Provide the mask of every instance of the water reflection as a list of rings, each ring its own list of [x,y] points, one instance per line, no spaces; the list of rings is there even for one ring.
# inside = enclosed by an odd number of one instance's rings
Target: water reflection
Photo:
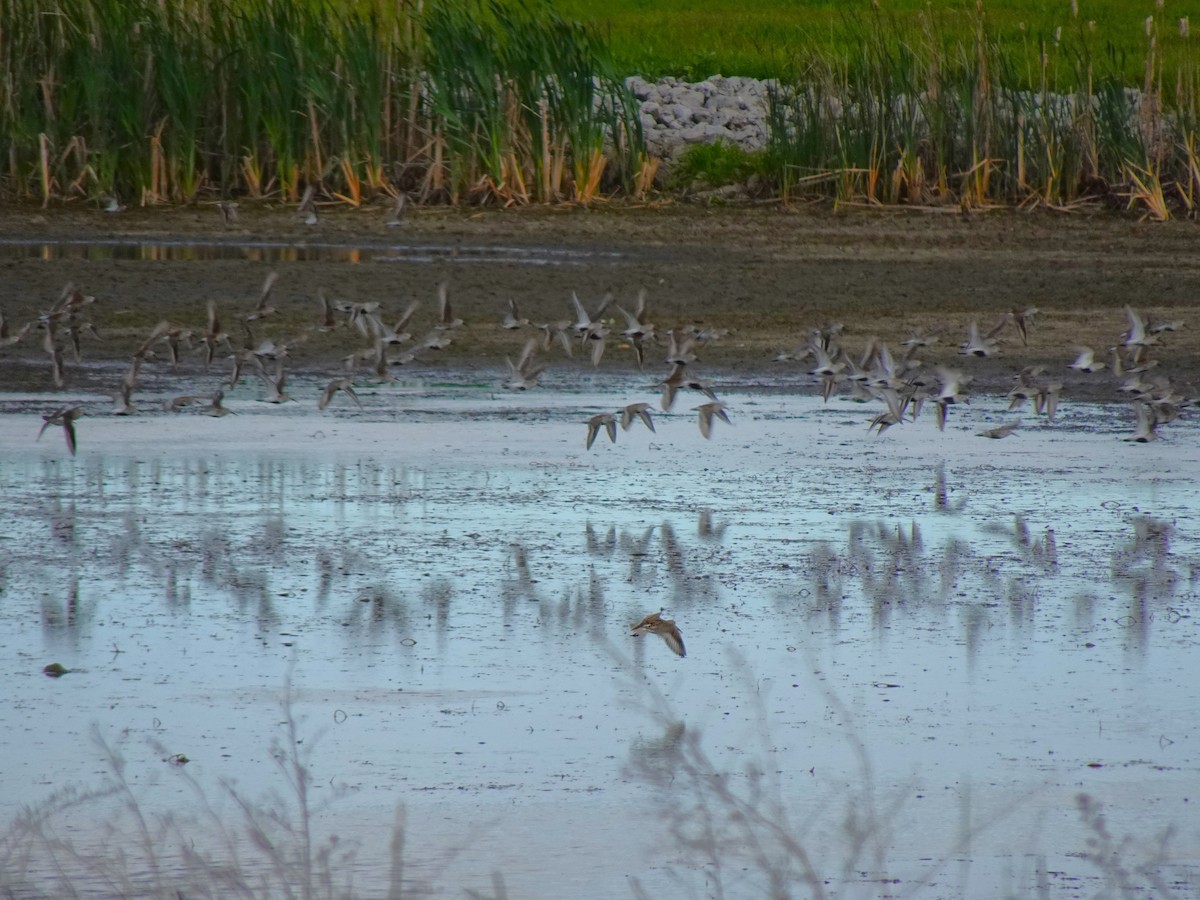
[[[347,596],[342,621],[352,634],[375,633],[382,629],[403,635],[407,634],[409,613],[406,600],[386,584],[370,583],[360,587],[352,597]]]
[[[627,766],[632,775],[654,784],[667,787],[677,774],[683,740],[687,733],[686,723],[682,721],[671,721],[663,727],[661,734],[653,736],[637,735],[630,744]]]
[[[1081,555],[1076,566],[1059,560],[1055,530],[1049,526],[1035,537],[1024,518],[1018,515],[1011,525],[985,522],[973,544],[951,532],[938,544],[925,541],[919,523],[849,522],[843,548],[830,541],[817,541],[795,570],[805,582],[799,592],[793,587],[778,590],[775,607],[782,612],[797,603],[805,610],[810,627],[826,629],[832,638],[838,636],[846,610],[858,609],[867,613],[877,636],[906,621],[920,622],[950,606],[958,607],[969,665],[996,624],[1006,623],[1009,630],[996,635],[1027,635],[1038,629],[1059,630],[1059,598],[1075,597],[1071,606],[1074,628],[1085,632],[1100,626],[1115,627],[1127,649],[1143,653],[1149,645],[1150,628],[1156,617],[1171,618],[1180,594],[1181,560],[1170,552],[1171,524],[1144,518],[1132,519],[1126,538],[1118,538],[1107,551],[1113,584],[1122,587],[1128,596],[1125,608],[1098,620],[1098,599],[1092,592],[1095,556],[1105,554],[1100,547]]]
[[[714,523],[714,513],[709,507],[699,511],[697,527],[697,536],[703,540],[719,543],[723,540],[728,526],[728,522],[718,524]]]
[[[10,559],[6,577],[48,581],[39,564],[47,557],[86,567],[85,596],[96,585],[94,605],[110,602],[107,584],[119,584],[145,602],[149,591],[176,615],[196,614],[195,597],[222,599],[262,630],[332,610],[352,629],[408,633],[414,626],[409,603],[419,601],[434,632],[442,636],[451,623],[451,599],[463,585],[479,586],[460,601],[485,612],[490,588],[506,624],[535,604],[545,624],[560,623],[588,632],[610,623],[615,604],[632,622],[662,607],[682,617],[733,601],[746,577],[766,587],[779,611],[801,609],[809,627],[836,640],[850,615],[865,614],[876,636],[957,607],[969,663],[988,641],[1059,626],[1061,607],[1078,631],[1116,625],[1125,646],[1147,653],[1156,622],[1163,622],[1194,573],[1174,548],[1175,524],[1139,513],[1118,521],[1119,532],[1072,530],[1070,556],[1061,557],[1055,524],[1022,513],[947,529],[931,518],[848,520],[838,541],[834,526],[790,562],[749,528],[730,528],[731,517],[707,505],[647,523],[636,514],[605,523],[579,516],[577,538],[588,564],[581,568],[561,533],[570,520],[537,521],[549,495],[545,472],[496,477],[484,472],[448,474],[367,460],[318,462],[280,458],[110,460],[93,456],[81,469],[38,457],[0,469],[10,501],[9,539],[23,549]],[[47,627],[88,628],[78,580],[47,591],[41,617]],[[1105,564],[1124,604],[1118,612],[1094,592],[1096,563]],[[405,533],[398,547],[389,524],[403,521]],[[480,526],[479,508],[491,509],[495,518]],[[415,590],[398,590],[415,577],[425,578]],[[930,511],[945,510],[936,496]]]
[[[323,261],[353,264],[369,261],[417,263],[476,264],[503,262],[542,266],[568,266],[622,261],[627,254],[614,251],[552,247],[521,247],[433,243],[364,243],[349,245],[332,241],[190,240],[154,241],[126,238],[38,241],[6,238],[0,240],[0,259],[37,259],[45,261],[78,260],[190,261],[238,260],[273,263]]]
[[[614,500],[629,476],[626,466],[406,463],[398,455],[296,456],[224,449],[208,455],[185,451],[144,459],[95,453],[73,463],[17,453],[0,465],[7,519],[0,546],[1,625],[9,642],[32,649],[19,662],[44,695],[29,701],[62,715],[90,716],[96,696],[121,693],[113,722],[163,715],[173,736],[200,722],[181,745],[191,756],[210,733],[207,764],[253,755],[244,745],[226,749],[263,714],[242,699],[261,672],[273,679],[294,650],[314,716],[346,712],[336,761],[379,796],[392,789],[457,791],[462,783],[562,778],[565,791],[624,791],[606,780],[618,768],[664,788],[706,784],[752,811],[764,809],[764,772],[780,772],[782,802],[795,809],[816,787],[833,795],[854,779],[820,781],[845,761],[845,746],[829,752],[831,721],[842,718],[813,683],[835,685],[862,717],[865,746],[888,772],[878,783],[899,784],[920,766],[934,785],[958,785],[983,757],[1004,791],[1018,769],[1039,772],[1070,754],[1068,781],[1095,747],[1095,716],[1122,722],[1154,699],[1148,718],[1165,717],[1187,701],[1181,665],[1195,650],[1189,607],[1194,598],[1196,537],[1167,515],[1103,506],[1062,486],[1045,489],[1045,504],[962,469],[929,465],[898,475],[875,471],[870,491],[845,471],[729,472],[717,487],[698,497],[696,473],[662,466],[652,501]],[[629,626],[658,609],[679,624],[689,655],[679,659],[657,638],[631,636]],[[671,696],[640,729],[621,713],[635,703],[634,685]],[[493,690],[508,708],[502,724],[484,721],[472,704]],[[80,699],[37,673],[54,660],[73,670],[65,683]],[[725,651],[733,646],[746,653],[745,696]],[[761,752],[750,748],[767,717],[775,738]],[[1031,751],[1029,732],[1009,722],[1031,722],[1043,744]],[[876,491],[888,478],[917,486],[906,491]],[[720,760],[702,758],[701,734],[719,749]],[[382,761],[399,745],[405,761],[386,769]],[[71,727],[46,720],[55,736]]]
[[[963,494],[951,500],[950,491],[947,479],[945,463],[941,460],[935,470],[935,480],[933,488],[934,493],[935,509],[940,512],[955,514],[962,512],[967,502],[967,497]]]
[[[586,552],[591,556],[604,557],[611,556],[617,545],[617,533],[615,525],[610,526],[603,535],[598,534],[590,521],[586,523],[584,535]]]
[[[649,579],[644,574],[644,563],[650,554],[650,545],[656,529],[656,525],[649,525],[638,534],[623,529],[620,533],[618,540],[618,545],[629,561],[628,582],[635,585],[641,584]]]
[[[45,594],[40,598],[41,622],[44,634],[48,640],[54,641],[66,635],[72,643],[76,641],[81,631],[89,625],[94,617],[96,608],[94,600],[81,601],[80,592],[80,580],[77,572],[70,572],[60,594]]]
[[[502,581],[501,587],[506,621],[510,618],[518,601],[540,602],[541,598],[536,588],[537,580],[533,576],[530,566],[528,549],[520,543],[513,543],[510,548],[509,559],[511,567]]]
[[[432,609],[435,634],[439,644],[439,648],[444,650],[447,631],[450,621],[451,598],[454,592],[454,587],[448,579],[439,577],[431,580],[423,585],[421,592],[422,606],[427,610]]]

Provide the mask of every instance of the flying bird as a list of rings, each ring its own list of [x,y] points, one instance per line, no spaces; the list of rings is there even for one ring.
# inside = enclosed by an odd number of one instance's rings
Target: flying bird
[[[205,409],[205,414],[214,417],[222,417],[233,413],[234,411],[223,405],[224,393],[223,389],[217,389],[211,397],[208,405]]]
[[[632,627],[632,636],[638,636],[644,634],[656,634],[661,637],[672,652],[681,657],[686,657],[686,650],[681,633],[673,620],[662,618],[661,611],[648,615]]]
[[[37,436],[38,441],[50,425],[59,425],[63,427],[67,446],[72,456],[76,455],[77,442],[74,421],[84,414],[83,406],[65,407],[52,413],[43,415],[43,424]]]
[[[286,391],[287,373],[281,360],[277,365],[275,373],[271,375],[264,371],[257,372],[268,389],[268,395],[262,399],[264,403],[281,404],[294,399]]]
[[[978,432],[976,436],[981,436],[993,439],[1001,439],[1014,433],[1020,426],[1019,422],[1014,421],[1005,423],[999,426]]]
[[[405,221],[405,216],[409,199],[407,193],[400,191],[397,195],[396,202],[392,212],[385,224],[389,227],[394,227],[403,225]]]
[[[1104,369],[1106,364],[1102,361],[1098,362],[1095,359],[1095,353],[1092,348],[1084,345],[1080,345],[1076,347],[1077,356],[1074,362],[1068,365],[1070,369],[1082,372],[1091,373]]]
[[[528,319],[520,317],[518,307],[516,301],[510,298],[508,301],[508,310],[501,323],[501,327],[507,330],[517,330],[530,323]]]
[[[679,389],[684,387],[703,392],[711,400],[716,401],[717,397],[710,383],[688,373],[686,367],[682,364],[676,363],[668,377],[659,382],[662,388],[661,402],[660,404],[663,411],[669,411],[672,407]]]
[[[1140,443],[1149,443],[1159,438],[1157,427],[1159,423],[1158,418],[1152,406],[1147,403],[1139,402],[1135,405],[1136,425],[1134,433],[1123,438],[1123,440]]]
[[[1033,306],[1025,307],[1015,308],[1009,313],[1009,317],[1017,329],[1021,337],[1023,346],[1028,346],[1028,339],[1029,331],[1034,324],[1035,318],[1040,312],[1038,308]]]
[[[438,285],[437,290],[439,309],[439,321],[435,328],[440,329],[454,329],[464,325],[463,320],[454,316],[449,296],[447,282],[443,281]]]
[[[275,313],[276,309],[268,302],[274,285],[278,277],[278,272],[270,271],[264,281],[255,310],[244,318],[248,322],[265,318]]]
[[[616,419],[612,413],[602,413],[591,417],[587,423],[588,428],[586,442],[586,449],[590,449],[603,426],[613,444],[616,440]]]
[[[300,218],[303,224],[311,226],[319,224],[319,220],[315,200],[316,185],[310,182],[306,187],[297,210]]]
[[[988,357],[997,352],[998,343],[994,336],[998,334],[1006,320],[1002,319],[1000,323],[984,335],[980,334],[976,320],[968,324],[966,341],[960,344],[959,355],[982,357]]]
[[[650,412],[650,404],[643,402],[637,402],[625,406],[621,411],[620,423],[622,430],[629,431],[636,419],[640,419],[651,432],[655,432],[655,427]]]
[[[114,401],[113,415],[131,415],[138,412],[137,408],[132,401],[132,394],[135,384],[128,380],[123,380],[117,390],[113,395]]]
[[[509,390],[526,390],[537,386],[538,380],[547,366],[537,361],[537,350],[539,343],[536,338],[531,338],[526,343],[515,365],[510,359],[506,359],[510,370],[510,376],[502,385]]]
[[[328,383],[318,402],[318,409],[323,410],[327,408],[338,391],[342,391],[353,400],[360,410],[364,407],[353,388],[352,381],[348,378],[335,378]]]
[[[637,305],[634,312],[630,313],[618,304],[617,309],[626,318],[627,327],[621,332],[623,337],[628,339],[633,349],[638,366],[642,367],[644,359],[644,341],[653,340],[655,335],[654,326],[647,321],[648,313],[645,289],[639,291]]]
[[[698,424],[701,435],[707,439],[711,438],[714,417],[719,418],[727,423],[732,424],[726,410],[725,404],[720,401],[711,401],[695,408],[698,412]]]

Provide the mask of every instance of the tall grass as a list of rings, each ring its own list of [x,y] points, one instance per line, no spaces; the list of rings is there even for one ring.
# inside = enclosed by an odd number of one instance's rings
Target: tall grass
[[[329,197],[356,204],[372,193],[419,190],[426,196],[469,200],[591,199],[621,178],[630,179],[642,144],[636,110],[591,32],[541,7],[502,0],[410,2],[307,0],[57,0],[51,7],[22,0],[0,0],[0,139],[5,193],[42,199],[117,195],[129,203],[187,202],[205,194],[295,197],[313,182]],[[611,159],[613,178],[602,178]]]
[[[621,174],[631,175],[631,160],[642,145],[640,122],[625,86],[605,60],[604,49],[587,29],[547,11],[492,2],[477,8],[448,3],[435,5],[426,12],[424,23],[428,40],[427,66],[430,99],[441,129],[438,135],[450,152],[449,188],[454,198],[473,191],[491,193],[504,200],[593,199],[599,191],[607,162],[605,144],[612,141]],[[434,186],[441,189],[440,173],[434,172]]]
[[[313,735],[300,732],[289,677],[281,702],[283,731],[268,750],[276,771],[263,779],[273,790],[254,798],[228,782],[217,792],[186,773],[187,758],[172,754],[156,743],[150,743],[170,771],[171,782],[193,801],[186,812],[163,811],[135,775],[119,744],[109,742],[95,725],[91,736],[103,765],[97,788],[67,787],[40,805],[23,810],[0,834],[0,894],[32,898],[95,895],[127,897],[316,898],[340,898],[360,895],[355,883],[360,847],[320,828],[321,814],[349,791],[337,786],[327,799],[318,801],[312,790]],[[387,896],[399,898],[409,893],[404,858],[406,830],[403,810],[398,808],[390,833]],[[86,822],[98,832],[93,836],[62,824],[66,821]],[[369,867],[379,873],[378,861]]]
[[[914,827],[913,784],[882,785],[872,752],[856,731],[856,717],[835,691],[818,682],[814,684],[843,733],[850,772],[838,787],[836,802],[816,799],[822,791],[813,786],[801,796],[789,796],[783,791],[767,702],[769,692],[740,653],[729,650],[733,686],[755,718],[753,736],[732,755],[715,753],[702,730],[689,728],[678,707],[646,678],[633,680],[628,693],[640,698],[645,715],[662,733],[632,743],[625,773],[657,794],[669,840],[660,865],[686,893],[716,897],[823,898],[861,896],[970,896],[967,877],[980,840],[990,831],[1011,828],[1033,809],[1033,794],[1016,794],[984,811],[974,808],[970,780],[958,785],[962,800],[956,822],[947,827],[944,847],[928,842],[918,868],[896,859],[895,846],[902,835]],[[1065,855],[1085,863],[1070,873],[1071,882],[1087,885],[1096,897],[1171,896],[1169,867],[1173,828],[1146,835],[1113,835],[1100,800],[1082,791],[1075,797],[1083,846]],[[1044,881],[1045,858],[1037,857],[1039,897],[1050,896]],[[632,878],[633,896],[647,899],[651,894]],[[836,852],[829,852],[829,835],[837,835]],[[959,865],[959,883],[950,867]]]
[[[991,203],[1070,208],[1087,198],[1135,208],[1155,219],[1167,218],[1175,206],[1194,209],[1197,187],[1196,128],[1199,91],[1195,50],[1189,42],[1174,72],[1165,70],[1160,46],[1168,30],[1188,40],[1187,21],[1168,21],[1160,8],[1143,22],[1143,80],[1135,89],[1126,85],[1126,57],[1096,37],[1094,25],[1074,17],[1050,34],[1026,37],[1028,46],[1019,50],[997,40],[982,3],[976,6],[969,40],[958,40],[931,15],[903,21],[877,10],[857,21],[857,52],[842,56],[812,55],[803,76],[774,90],[770,98],[771,141],[768,155],[780,192],[872,203],[956,203],[964,210]]]
[[[0,193],[42,201],[116,197],[129,204],[179,203],[233,195],[294,201],[312,184],[321,200],[359,205],[374,196],[404,191],[425,202],[591,202],[606,191],[646,192],[659,162],[646,156],[638,108],[598,32],[532,0],[182,0],[55,0],[52,5],[0,0]],[[770,97],[768,151],[751,166],[780,197],[830,197],[840,203],[957,205],[965,211],[993,204],[1070,209],[1088,200],[1163,220],[1181,210],[1194,217],[1200,198],[1200,67],[1187,20],[1152,3],[1133,36],[1090,21],[1078,6],[1018,21],[1019,4],[1005,3],[999,25],[981,1],[970,11],[899,6],[841,15],[824,35],[799,30],[779,48],[758,47],[782,76]],[[1108,22],[1127,22],[1105,5]]]

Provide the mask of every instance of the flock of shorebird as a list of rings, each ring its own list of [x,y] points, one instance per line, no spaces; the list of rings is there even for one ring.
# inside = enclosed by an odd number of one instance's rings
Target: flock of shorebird
[[[209,302],[204,327],[189,327],[167,320],[160,321],[138,346],[114,394],[113,415],[138,413],[134,395],[145,363],[163,360],[175,370],[185,349],[200,352],[206,372],[220,354],[230,362],[229,373],[212,394],[174,396],[162,406],[170,413],[193,407],[212,417],[231,414],[223,395],[249,372],[264,384],[263,402],[278,404],[294,400],[287,392],[287,364],[296,348],[319,334],[343,330],[361,337],[366,345],[343,358],[345,371],[330,379],[316,400],[317,409],[324,410],[342,393],[361,409],[363,405],[355,389],[356,372],[366,368],[377,383],[396,381],[391,368],[414,363],[427,351],[445,350],[464,321],[454,315],[446,283],[437,286],[437,319],[416,339],[412,326],[421,303],[413,301],[393,324],[379,303],[334,302],[319,290],[316,320],[297,337],[282,341],[256,333],[278,311],[271,299],[278,274],[270,272],[253,306],[240,317],[241,345],[224,329],[215,303]],[[516,302],[510,300],[498,327],[512,331],[531,331],[501,385],[511,391],[536,389],[555,349],[574,357],[577,347],[598,366],[611,339],[630,349],[640,370],[650,349],[660,351],[668,372],[657,383],[660,409],[670,411],[682,390],[694,391],[706,400],[694,408],[701,436],[710,438],[716,420],[731,424],[729,413],[710,382],[696,374],[697,352],[724,333],[711,329],[655,330],[643,290],[629,311],[608,294],[591,313],[574,293],[569,298],[573,319],[536,324],[521,316]],[[939,341],[945,329],[908,336],[897,355],[882,340],[868,339],[862,354],[852,358],[843,342],[844,326],[832,322],[812,331],[799,349],[778,354],[776,361],[804,364],[826,400],[836,392],[857,401],[881,403],[884,408],[867,425],[875,433],[917,418],[926,401],[935,407],[937,427],[944,430],[951,408],[968,401],[972,376],[947,366],[925,367],[917,355]],[[1153,322],[1126,306],[1126,326],[1102,360],[1093,348],[1081,346],[1065,369],[1086,375],[1108,371],[1117,377],[1116,391],[1131,397],[1137,426],[1124,440],[1143,443],[1159,438],[1159,428],[1198,401],[1179,393],[1165,376],[1154,374],[1159,361],[1152,355],[1183,322]],[[80,362],[82,340],[101,337],[87,312],[96,299],[69,284],[51,309],[13,331],[0,313],[0,348],[9,347],[40,330],[55,388],[64,387],[64,357]],[[1007,394],[1010,411],[1030,402],[1038,415],[1054,423],[1064,382],[1049,375],[1046,365],[1022,368]],[[956,353],[965,358],[991,357],[998,352],[1002,333],[1011,327],[1027,346],[1040,311],[1031,307],[1009,311],[986,333],[971,321]],[[585,448],[590,449],[602,432],[614,443],[619,432],[640,423],[654,432],[653,404],[643,399],[586,420]],[[632,625],[632,636],[655,634],[679,657],[687,656],[683,638],[675,622],[658,611]],[[52,426],[62,427],[70,454],[77,452],[76,423],[86,408],[75,404],[44,414],[38,440]],[[977,433],[994,440],[1014,434],[1020,423],[1013,420]]]
[[[895,356],[887,345],[871,338],[857,363],[839,343],[843,325],[835,323],[813,331],[798,351],[780,353],[775,360],[813,363],[808,372],[820,379],[825,400],[836,390],[847,391],[850,398],[862,402],[881,401],[887,408],[872,419],[867,429],[881,432],[905,421],[908,414],[915,421],[926,400],[935,404],[938,429],[943,430],[951,407],[968,401],[972,376],[946,366],[924,367],[916,354],[939,340],[942,331],[911,335],[902,343],[903,353]],[[1180,321],[1151,322],[1126,305],[1127,327],[1109,350],[1111,372],[1119,379],[1115,390],[1133,400],[1137,427],[1123,440],[1145,443],[1159,438],[1158,428],[1176,418],[1183,410],[1200,402],[1200,398],[1181,395],[1167,377],[1151,374],[1160,361],[1151,357],[1151,349],[1161,346],[1163,336],[1184,326]],[[1023,367],[1015,377],[1016,385],[1007,392],[1010,412],[1028,402],[1052,424],[1055,419],[1064,382],[1053,378],[1044,364]],[[988,358],[999,352],[1000,334],[1010,327],[1015,329],[1026,347],[1040,310],[1032,306],[1006,312],[992,328],[982,333],[974,320],[968,324],[965,338],[958,346],[958,356]],[[1064,368],[1082,373],[1097,373],[1106,367],[1093,348],[1081,345],[1075,347],[1076,358]],[[977,433],[996,440],[1011,435],[1021,426],[1016,420]]]
[[[426,352],[448,348],[464,321],[454,315],[446,282],[437,287],[437,320],[417,339],[410,330],[421,302],[413,300],[392,325],[378,302],[333,302],[319,289],[317,320],[295,337],[285,340],[260,336],[255,330],[278,311],[271,299],[278,273],[268,273],[253,307],[239,318],[243,341],[238,346],[223,326],[215,302],[209,301],[205,326],[189,326],[162,319],[139,345],[113,395],[112,415],[131,415],[140,411],[133,398],[146,362],[164,360],[176,371],[183,351],[199,347],[206,372],[220,353],[231,363],[229,374],[211,394],[179,394],[164,403],[164,411],[176,413],[192,406],[215,418],[234,412],[224,404],[225,391],[237,386],[247,371],[262,380],[265,390],[262,402],[281,404],[295,399],[287,392],[287,364],[296,348],[319,334],[345,329],[362,337],[366,346],[343,357],[345,372],[331,379],[320,394],[316,408],[325,410],[341,392],[362,409],[353,378],[363,368],[376,383],[396,382],[392,369],[419,361]],[[717,398],[711,384],[691,372],[698,348],[723,334],[711,329],[669,330],[661,337],[648,320],[645,292],[641,293],[633,313],[614,303],[610,293],[592,314],[573,293],[569,303],[576,318],[537,324],[521,317],[513,300],[498,325],[507,330],[531,329],[539,335],[527,339],[516,361],[508,360],[509,376],[501,383],[506,390],[523,391],[537,387],[549,354],[556,346],[572,357],[576,341],[597,366],[613,331],[602,317],[612,305],[627,322],[618,337],[632,347],[639,367],[643,365],[646,346],[663,346],[670,371],[660,382],[662,410],[671,410],[681,389],[694,390],[708,399],[695,408],[700,434],[710,438],[715,420],[732,423],[725,404]],[[99,333],[85,311],[96,299],[69,283],[54,306],[13,333],[0,313],[0,347],[14,345],[34,330],[43,332],[42,345],[51,362],[53,385],[64,387],[64,355],[69,349],[77,363],[81,360],[81,336],[99,339]],[[602,430],[615,442],[618,422],[624,431],[638,422],[655,432],[651,403],[634,401],[613,413],[601,413],[587,420],[587,450]],[[71,454],[76,450],[75,421],[86,411],[83,406],[67,406],[46,414],[38,439],[49,425],[62,425]]]
[[[229,373],[213,393],[176,395],[163,405],[170,413],[193,407],[213,417],[232,413],[224,404],[225,390],[236,386],[248,371],[266,388],[261,401],[278,404],[294,400],[287,390],[287,364],[296,348],[320,334],[343,330],[361,337],[365,345],[344,357],[344,371],[329,380],[317,399],[317,408],[324,411],[341,393],[362,409],[354,382],[364,368],[376,383],[397,381],[391,370],[449,346],[464,320],[455,316],[445,281],[437,287],[437,317],[423,332],[412,329],[421,302],[413,300],[393,323],[379,303],[334,301],[318,289],[315,319],[298,336],[285,340],[260,335],[260,326],[278,312],[272,299],[278,273],[269,272],[254,304],[239,317],[240,344],[224,328],[215,303],[210,301],[203,327],[161,320],[140,343],[113,395],[113,415],[138,413],[134,396],[144,364],[151,360],[164,360],[176,370],[183,350],[198,348],[206,372],[220,354],[230,362]],[[568,303],[574,318],[535,324],[523,316],[513,299],[498,324],[503,330],[531,331],[501,385],[511,391],[536,389],[555,348],[572,357],[577,347],[598,366],[611,340],[631,349],[638,369],[644,367],[649,350],[660,351],[668,372],[657,383],[660,409],[670,411],[682,390],[698,392],[706,400],[693,408],[701,436],[710,439],[716,421],[732,424],[728,409],[709,381],[696,374],[697,352],[726,332],[697,328],[656,330],[643,290],[628,310],[609,294],[590,312],[573,292]],[[927,401],[935,407],[938,428],[943,430],[952,407],[968,401],[972,375],[944,366],[924,366],[917,354],[939,341],[944,330],[909,335],[896,355],[885,342],[871,338],[856,360],[843,345],[844,326],[832,322],[812,331],[799,349],[778,354],[776,361],[806,364],[826,400],[837,391],[856,401],[881,403],[884,408],[871,419],[867,429],[878,433],[917,417]],[[1152,372],[1159,361],[1150,354],[1183,322],[1152,322],[1126,306],[1127,325],[1102,362],[1093,348],[1077,346],[1075,360],[1064,367],[1079,373],[1097,373],[1107,368],[1120,379],[1116,389],[1133,401],[1137,427],[1125,440],[1147,443],[1159,437],[1159,428],[1197,401],[1178,392],[1167,379]],[[14,331],[0,312],[0,348],[11,346],[39,330],[55,388],[64,387],[64,356],[80,361],[82,340],[100,338],[87,312],[96,299],[69,284],[51,308]],[[1002,333],[1011,327],[1027,346],[1040,311],[1030,307],[1009,311],[986,333],[970,321],[957,353],[969,359],[997,354]],[[1046,366],[1028,366],[1019,372],[1008,395],[1011,411],[1030,401],[1037,414],[1054,423],[1064,382],[1049,376]],[[652,403],[642,400],[586,419],[585,448],[590,450],[602,432],[615,443],[619,427],[626,432],[638,423],[655,432]],[[77,447],[75,422],[85,411],[84,406],[66,406],[46,414],[38,439],[50,425],[62,426],[72,455]],[[1013,434],[1021,425],[1014,420],[978,433],[995,440]]]
[[[732,423],[725,404],[718,399],[711,383],[698,377],[688,367],[696,361],[696,350],[707,342],[720,338],[724,333],[711,329],[667,330],[661,339],[649,317],[645,290],[638,293],[635,309],[631,312],[614,302],[612,294],[607,294],[594,312],[589,313],[574,292],[570,297],[576,320],[539,325],[543,338],[528,340],[516,364],[509,362],[512,375],[505,387],[525,389],[533,384],[546,366],[530,362],[539,351],[548,351],[556,340],[570,356],[572,337],[578,339],[589,352],[594,366],[599,364],[613,330],[603,318],[609,307],[614,307],[627,324],[616,335],[632,349],[638,369],[643,368],[647,346],[663,346],[670,371],[658,384],[661,389],[660,407],[664,411],[671,410],[681,389],[691,389],[706,396],[709,400],[694,408],[701,436],[711,438],[714,419]],[[618,422],[626,432],[639,420],[651,431],[655,431],[650,402],[639,401],[627,405],[613,413],[601,413],[588,418],[585,448],[590,449],[601,429],[615,443]],[[515,302],[510,300],[503,326],[509,328],[529,322],[520,318]]]
[[[207,415],[220,417],[233,412],[223,402],[226,388],[234,388],[246,372],[253,372],[265,385],[264,403],[288,403],[286,362],[294,349],[317,333],[330,332],[343,325],[355,328],[373,342],[366,350],[356,351],[344,360],[348,371],[368,364],[380,381],[396,381],[388,367],[413,362],[423,349],[443,349],[451,343],[450,333],[463,322],[453,316],[445,284],[439,288],[439,320],[412,350],[398,357],[389,354],[390,347],[413,340],[407,329],[419,304],[414,301],[394,327],[383,323],[377,303],[333,303],[319,291],[320,313],[318,321],[295,338],[284,340],[257,336],[254,328],[277,312],[271,298],[278,273],[268,273],[253,309],[240,318],[244,341],[238,347],[224,329],[214,301],[207,304],[207,321],[203,328],[188,327],[168,320],[159,321],[134,353],[128,369],[114,393],[113,415],[129,415],[139,412],[133,398],[145,362],[165,358],[173,369],[177,369],[182,351],[199,344],[206,372],[219,352],[226,354],[232,368],[217,390],[207,395],[178,395],[164,403],[164,410],[175,413],[189,407],[201,407]],[[80,335],[100,336],[83,312],[96,299],[69,284],[52,308],[11,335],[0,313],[0,346],[12,346],[34,329],[43,330],[43,347],[51,360],[53,384],[60,389],[64,385],[63,358],[68,345],[80,362]],[[74,421],[85,412],[83,406],[62,407],[44,416],[43,432],[51,424],[63,425],[72,455],[76,447]],[[331,378],[317,401],[318,409],[325,409],[340,391],[362,408],[351,377],[342,376]]]

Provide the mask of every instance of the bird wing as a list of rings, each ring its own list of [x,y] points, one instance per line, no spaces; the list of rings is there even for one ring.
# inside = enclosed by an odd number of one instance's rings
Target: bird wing
[[[272,270],[266,277],[262,286],[256,310],[261,311],[266,307],[268,299],[273,289],[274,284],[278,277],[278,272]]]
[[[683,641],[682,636],[677,627],[672,625],[668,628],[662,629],[658,631],[659,634],[670,649],[677,655],[681,657],[686,657],[686,650]]]
[[[637,414],[641,420],[651,432],[655,432],[655,428],[652,417],[646,404],[642,404],[637,411]]]
[[[1146,337],[1144,320],[1133,308],[1127,305],[1125,309],[1127,317],[1129,323],[1129,327],[1125,341],[1127,345],[1142,343]]]
[[[587,331],[591,326],[591,319],[583,306],[576,293],[572,291],[571,299],[575,310],[576,316],[575,329],[579,331]]]
[[[328,384],[324,390],[318,402],[318,409],[323,410],[329,405],[333,397],[339,388],[339,380],[335,379]]]

